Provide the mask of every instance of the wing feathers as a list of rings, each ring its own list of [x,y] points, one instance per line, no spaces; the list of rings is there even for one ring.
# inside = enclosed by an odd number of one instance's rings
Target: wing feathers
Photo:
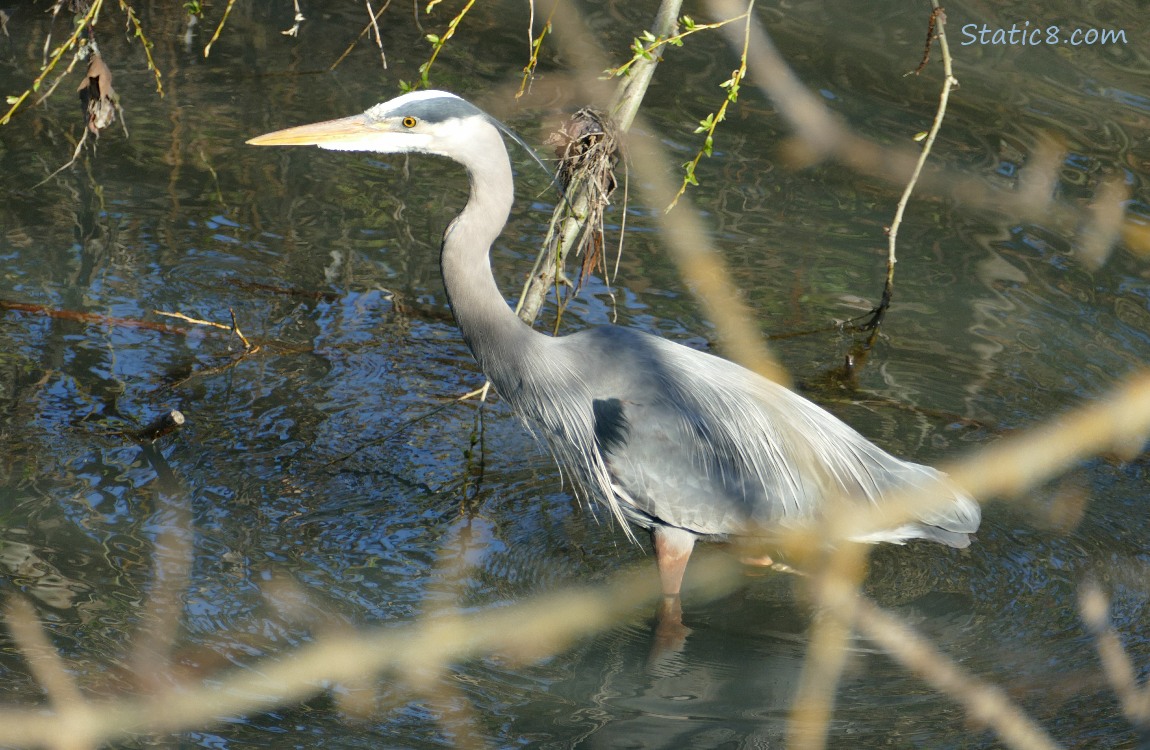
[[[975,501],[946,487],[935,469],[894,458],[826,411],[798,395],[731,362],[658,338],[627,329],[607,327],[553,340],[547,380],[517,395],[512,404],[542,429],[557,459],[579,477],[587,494],[605,503],[620,522],[628,519],[641,525],[670,524],[704,535],[746,533],[749,529],[789,524],[816,516],[829,498],[847,495],[875,504],[894,491],[918,487],[935,497],[944,492],[945,507],[926,502],[916,522],[880,532],[860,530],[859,541],[901,542],[918,537],[958,547],[966,546],[981,520]]]

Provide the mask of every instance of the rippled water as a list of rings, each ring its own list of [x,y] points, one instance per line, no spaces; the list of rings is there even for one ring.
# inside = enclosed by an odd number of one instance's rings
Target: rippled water
[[[459,170],[441,161],[246,148],[243,139],[272,129],[358,112],[415,76],[428,51],[406,16],[386,28],[389,70],[364,46],[333,73],[325,72],[363,23],[357,7],[316,10],[297,41],[278,34],[291,23],[284,3],[238,6],[207,62],[200,53],[207,31],[185,48],[179,18],[147,14],[167,96],[158,99],[139,50],[119,34],[114,11],[100,37],[125,106],[131,138],[113,128],[81,164],[33,188],[68,157],[79,124],[68,80],[47,107],[28,110],[0,130],[1,300],[95,317],[4,311],[0,324],[0,576],[6,593],[29,597],[84,686],[101,697],[134,687],[125,656],[152,624],[145,611],[156,554],[191,543],[194,561],[179,617],[177,662],[193,678],[307,643],[326,626],[402,623],[443,601],[485,607],[605,577],[645,555],[609,523],[578,508],[553,468],[501,403],[453,406],[395,430],[483,382],[449,318],[435,259],[441,230],[467,196]],[[1150,276],[1145,261],[1122,246],[1096,271],[1077,259],[1078,227],[1058,216],[1032,220],[924,192],[913,201],[901,233],[896,300],[854,393],[817,386],[854,343],[837,332],[777,340],[775,349],[813,396],[891,451],[928,463],[954,458],[1104,392],[1150,353]],[[805,653],[812,612],[792,580],[763,575],[720,601],[686,600],[687,646],[652,669],[650,623],[643,615],[536,664],[483,660],[455,668],[447,690],[415,698],[387,683],[377,713],[349,721],[329,697],[179,737],[180,747],[420,747],[458,744],[446,718],[471,705],[475,730],[491,746],[779,747]],[[1015,504],[990,504],[976,544],[962,553],[927,545],[875,550],[866,592],[917,625],[966,669],[999,685],[1068,747],[1135,746],[1136,733],[1121,713],[1078,615],[1078,588],[1089,576],[1112,593],[1115,622],[1141,676],[1146,673],[1146,461],[1090,460]],[[982,178],[986,191],[1013,187],[1043,136],[1059,144],[1058,199],[1085,208],[1105,179],[1119,175],[1130,189],[1130,212],[1147,215],[1150,156],[1147,47],[1138,3],[1113,3],[1096,19],[1072,5],[1045,10],[1044,24],[1127,29],[1129,44],[1106,48],[960,46],[955,33],[968,21],[1003,27],[1032,17],[1025,5],[947,7],[959,86],[935,153],[938,162]],[[787,125],[748,83],[692,193],[765,334],[810,330],[864,312],[882,287],[885,235],[900,188],[831,163],[791,171],[779,150]],[[863,135],[895,144],[930,126],[939,73],[904,79],[921,54],[926,13],[888,2],[838,11],[818,4],[757,9],[802,80]],[[997,747],[995,737],[861,638],[854,641],[831,729],[833,747]],[[540,145],[554,116],[549,92],[562,85],[563,61],[545,60],[536,96],[520,111],[510,104],[524,50],[525,10],[512,3],[478,6],[433,71],[437,85],[474,95]],[[570,328],[618,319],[702,348],[713,334],[660,249],[652,207],[630,204],[627,244],[614,287],[593,278],[566,318]],[[713,39],[698,36],[661,67],[646,110],[676,161],[698,148],[692,124],[718,105],[733,57]],[[502,288],[511,296],[529,267],[550,215],[546,180],[519,153],[520,201],[493,258]],[[20,7],[0,48],[4,91],[20,91],[37,66],[46,18]],[[6,703],[38,703],[42,696],[8,636],[0,635],[0,697]],[[638,2],[591,19],[604,46],[621,51],[654,13]],[[175,407],[189,418],[179,434],[145,450],[117,435]],[[261,351],[245,358],[231,334],[156,316],[158,309],[229,324],[230,312]],[[295,582],[308,601],[292,609],[280,582]]]

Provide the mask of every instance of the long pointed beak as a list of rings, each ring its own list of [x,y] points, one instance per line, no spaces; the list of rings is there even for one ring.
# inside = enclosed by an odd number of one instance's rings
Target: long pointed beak
[[[289,128],[258,136],[248,140],[246,144],[258,146],[278,146],[311,145],[337,150],[373,150],[364,141],[377,136],[383,131],[372,127],[368,118],[361,114],[343,118]]]

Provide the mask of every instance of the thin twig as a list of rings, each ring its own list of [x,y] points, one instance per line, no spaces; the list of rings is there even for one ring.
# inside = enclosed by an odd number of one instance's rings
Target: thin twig
[[[254,353],[254,349],[258,349],[258,347],[254,347],[239,329],[237,320],[233,309],[229,307],[229,312],[231,320],[231,325],[222,324],[217,322],[193,318],[185,314],[177,312],[169,312],[157,310],[152,310],[153,314],[179,319],[193,324],[211,327],[231,332],[241,340],[245,351]]]
[[[953,75],[952,61],[945,32],[945,14],[941,12],[936,0],[930,0],[935,9],[930,18],[930,25],[940,43],[944,72],[944,79],[935,116],[910,177],[898,202],[895,214],[888,231],[888,250],[886,276],[880,302],[872,312],[866,322],[857,326],[861,330],[876,330],[880,325],[893,297],[893,284],[898,233],[908,204],[943,123],[951,90],[958,82]]]
[[[234,309],[229,307],[229,313],[231,320],[231,330],[241,341],[245,350],[252,350],[252,345],[239,328],[237,318]]]
[[[232,9],[235,4],[236,0],[228,0],[228,3],[222,16],[220,21],[215,30],[212,37],[204,49],[204,54],[205,60],[210,54],[211,47],[219,37]]]
[[[362,38],[371,32],[374,27],[380,49],[380,53],[384,60],[384,68],[386,69],[386,58],[379,33],[377,21],[391,4],[391,0],[387,0],[378,12],[372,12],[370,0],[366,0],[369,13],[369,21],[360,32],[358,36],[351,42],[337,60],[332,63],[328,70],[335,70],[351,52]]]
[[[482,387],[460,396],[455,397],[412,418],[407,420],[384,435],[357,446],[352,450],[328,461],[325,466],[329,467],[347,460],[353,457],[361,451],[374,446],[383,444],[403,433],[415,425],[461,402],[478,397],[482,400],[486,399],[489,383]]]
[[[390,4],[390,0],[386,0],[378,15],[373,11],[370,0],[365,0],[366,8],[367,9],[376,44],[380,54],[382,67],[386,71],[388,66],[386,53],[383,46],[382,37],[378,22],[379,17],[387,8]]]
[[[526,93],[538,63],[544,40],[552,28],[552,20],[556,5],[553,4],[547,19],[538,36],[534,36],[535,0],[529,0],[530,14],[528,29],[529,53],[529,60],[522,70],[523,74],[519,88],[514,98],[519,99]]]
[[[34,185],[31,189],[35,190],[43,185],[60,173],[75,164],[87,140],[90,130],[86,127],[82,130],[82,135],[75,148],[69,160],[52,172],[42,180]]]
[[[750,40],[751,19],[755,0],[748,0],[745,13],[710,26],[716,28],[741,19],[745,19],[743,43],[739,67],[733,71],[730,78],[719,85],[728,93],[717,111],[709,114],[696,129],[695,133],[705,133],[703,146],[692,159],[683,165],[684,177],[676,194],[665,210],[670,211],[690,186],[698,184],[695,172],[699,163],[703,157],[712,155],[714,135],[720,123],[725,120],[728,106],[737,101],[741,82],[747,73],[747,54]]]
[[[420,65],[421,83],[425,87],[430,85],[429,75],[431,68],[448,41],[453,37],[461,22],[473,6],[476,0],[468,0],[458,14],[449,21],[447,29],[442,36],[434,35],[428,35],[428,39],[432,41],[433,47],[432,53],[427,61]],[[437,2],[428,3],[427,10],[429,12]]]
[[[119,0],[119,6],[126,14],[133,29],[133,35],[139,39],[144,51],[147,62],[147,69],[153,72],[157,92],[161,98],[165,95],[162,83],[162,74],[152,55],[152,44],[145,35],[143,28],[133,8],[124,0]]]
[[[179,319],[193,324],[207,326],[229,331],[232,329],[229,326],[212,321],[194,318],[179,312],[171,312],[156,310],[152,310],[153,314]]]

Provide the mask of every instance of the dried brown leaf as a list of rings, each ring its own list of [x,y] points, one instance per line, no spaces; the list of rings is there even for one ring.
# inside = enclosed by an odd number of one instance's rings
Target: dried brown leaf
[[[98,138],[100,130],[112,124],[115,120],[118,98],[112,84],[112,73],[100,55],[94,53],[90,56],[87,72],[78,90],[87,129]]]

